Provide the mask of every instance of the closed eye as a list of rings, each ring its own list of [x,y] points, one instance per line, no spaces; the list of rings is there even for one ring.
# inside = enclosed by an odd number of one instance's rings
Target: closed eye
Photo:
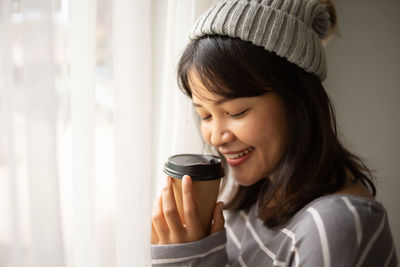
[[[209,115],[205,117],[200,117],[202,118],[200,119],[205,121],[210,119],[211,117],[211,115]]]
[[[234,114],[229,114],[231,117],[236,118],[237,118],[245,114],[249,109],[246,109],[241,112]]]

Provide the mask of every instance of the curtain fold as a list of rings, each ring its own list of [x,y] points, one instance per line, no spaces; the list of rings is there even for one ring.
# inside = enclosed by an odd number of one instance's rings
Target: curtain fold
[[[11,12],[11,2],[7,1],[0,1],[0,30],[2,37],[0,44],[0,125],[2,125],[0,133],[0,218],[4,218],[0,222],[0,250],[4,251],[4,256],[0,258],[0,267],[12,260],[16,266],[22,265],[23,252],[21,235],[19,231],[20,223],[18,205],[19,201],[18,196],[19,194],[16,173],[17,168],[15,151],[14,122],[15,103],[14,103],[12,71],[13,62],[12,57],[12,45]],[[8,240],[10,245],[6,246]]]
[[[163,184],[165,175],[162,170],[162,167],[170,155],[182,153],[200,153],[204,152],[204,145],[197,125],[194,119],[194,111],[191,103],[188,98],[179,89],[177,83],[177,65],[180,57],[186,45],[189,41],[188,34],[197,17],[217,0],[169,0],[167,6],[166,23],[164,24],[165,38],[162,47],[155,47],[155,49],[162,49],[162,58],[163,66],[159,74],[162,82],[158,90],[162,100],[158,109],[160,116],[156,121],[156,128],[160,133],[154,141],[157,147],[154,171],[154,180],[156,181],[154,191],[159,192]],[[156,193],[152,199],[156,198]]]
[[[114,99],[115,158],[116,178],[116,236],[117,266],[125,267],[132,266],[148,266],[150,262],[149,246],[150,240],[151,184],[151,153],[152,123],[151,62],[151,2],[135,0],[118,0],[114,2],[113,51]]]
[[[54,87],[54,72],[52,2],[47,0],[27,1],[21,1],[21,9],[24,20],[23,27],[23,39],[24,63],[21,89],[24,94],[24,104],[26,128],[26,145],[28,181],[29,205],[32,266],[64,266],[59,200],[57,160],[56,129],[56,97]],[[40,35],[44,38],[36,38]]]
[[[71,259],[71,266],[78,267],[93,266],[97,266],[98,255],[96,237],[96,208],[95,201],[96,195],[94,163],[96,155],[94,150],[95,100],[95,79],[96,57],[96,0],[78,1],[80,0],[70,0],[70,14],[69,33],[70,55],[70,94],[72,150],[73,182],[74,202],[73,207],[74,211],[72,228],[73,230],[71,243],[73,246],[73,251],[69,251]]]

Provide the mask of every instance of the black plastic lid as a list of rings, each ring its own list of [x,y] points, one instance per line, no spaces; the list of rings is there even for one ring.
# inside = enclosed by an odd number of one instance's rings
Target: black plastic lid
[[[193,181],[203,181],[219,179],[225,175],[221,164],[221,160],[219,157],[211,155],[189,154],[179,154],[170,157],[164,166],[164,172],[171,177],[181,179],[185,175],[189,175]]]

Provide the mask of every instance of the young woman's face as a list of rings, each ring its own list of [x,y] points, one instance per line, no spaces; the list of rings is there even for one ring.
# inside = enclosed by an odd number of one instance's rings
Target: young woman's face
[[[265,177],[273,178],[274,171],[278,164],[286,148],[288,137],[288,128],[284,112],[284,108],[281,100],[276,93],[270,92],[264,95],[255,97],[247,97],[232,99],[226,99],[211,93],[204,87],[197,75],[197,71],[191,71],[190,77],[192,92],[192,99],[197,113],[201,119],[201,129],[202,135],[205,141],[213,146],[223,154],[230,166],[231,172],[236,181],[241,185],[248,186],[253,184]]]

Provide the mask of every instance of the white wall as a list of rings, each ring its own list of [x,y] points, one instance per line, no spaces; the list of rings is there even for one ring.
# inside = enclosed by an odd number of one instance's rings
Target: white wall
[[[344,135],[343,139],[356,154],[368,160],[369,165],[375,171],[378,194],[377,199],[383,203],[387,209],[398,256],[400,255],[400,191],[400,156],[400,122],[399,115],[400,87],[399,83],[400,73],[400,16],[400,1],[394,0],[377,1],[373,0],[336,0],[335,4],[337,9],[340,35],[327,46],[328,66],[328,77],[325,86],[334,103],[340,132]]]

